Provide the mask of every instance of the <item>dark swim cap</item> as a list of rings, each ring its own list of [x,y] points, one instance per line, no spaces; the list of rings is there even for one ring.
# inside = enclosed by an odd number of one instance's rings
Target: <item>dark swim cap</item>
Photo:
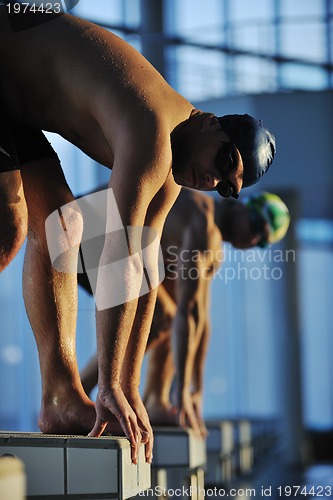
[[[260,178],[268,169],[273,161],[276,149],[274,136],[266,129],[265,129],[261,120],[257,120],[248,114],[240,115],[226,115],[218,118],[221,127],[240,152],[244,166],[243,181],[243,187],[250,186],[258,182]]]

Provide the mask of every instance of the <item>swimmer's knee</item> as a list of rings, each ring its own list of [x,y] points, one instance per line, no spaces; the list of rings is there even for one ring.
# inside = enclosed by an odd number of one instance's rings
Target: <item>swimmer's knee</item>
[[[82,237],[83,229],[83,217],[77,205],[75,202],[63,206],[58,210],[52,212],[45,222],[45,228],[47,244],[48,249],[52,264],[58,271],[65,272],[77,272],[77,257]]]
[[[29,214],[29,225],[28,238],[38,240],[52,239],[52,241],[60,240],[59,244],[73,245],[73,241],[77,242],[82,236],[83,230],[83,218],[79,208],[70,191],[66,189],[62,190],[54,189],[54,192],[46,199],[44,195],[40,197],[40,204],[29,198],[28,202]]]
[[[83,230],[83,217],[81,211],[75,201],[62,207],[60,211],[58,211],[59,217],[61,221],[61,225],[64,233],[66,233],[67,239],[67,243],[70,247],[75,246],[81,241]]]

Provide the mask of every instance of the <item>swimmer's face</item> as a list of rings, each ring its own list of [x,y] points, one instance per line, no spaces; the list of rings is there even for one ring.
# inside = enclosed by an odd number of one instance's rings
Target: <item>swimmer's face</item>
[[[222,131],[216,117],[205,117],[203,120],[199,129],[190,130],[182,139],[177,147],[173,149],[173,173],[175,182],[181,185],[199,190],[208,191],[216,190],[221,181],[230,195],[237,195],[242,187],[243,165],[241,156],[238,149],[231,143],[227,135]],[[226,191],[224,195],[228,195]]]
[[[248,249],[256,246],[263,241],[268,241],[269,233],[269,228],[267,222],[254,210],[249,208],[242,203],[230,200],[228,203],[229,204],[228,213],[229,224],[228,225],[230,234],[228,239],[235,248],[242,249]]]

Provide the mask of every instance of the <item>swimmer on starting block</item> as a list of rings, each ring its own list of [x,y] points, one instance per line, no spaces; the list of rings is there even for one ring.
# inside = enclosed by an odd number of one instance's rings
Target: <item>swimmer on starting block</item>
[[[15,126],[26,127],[27,143],[24,147],[34,148],[34,133],[43,130],[58,133],[98,162],[112,170],[110,185],[123,227],[148,227],[161,234],[166,216],[178,196],[181,185],[201,190],[216,190],[224,197],[237,197],[241,189],[258,181],[271,165],[275,152],[275,140],[261,122],[247,115],[235,115],[218,118],[213,114],[201,112],[172,88],[141,54],[119,37],[96,25],[71,15],[24,11],[15,13],[0,5],[0,61],[1,65],[0,108],[2,128],[0,138],[1,171],[0,176],[1,223],[0,270],[6,267],[18,251],[28,230],[29,234],[24,273],[24,294],[27,311],[37,343],[42,376],[42,400],[39,425],[42,432],[67,434],[84,433],[98,437],[109,427],[115,430],[118,426],[131,442],[132,460],[136,463],[140,442],[146,443],[146,460],[152,460],[153,435],[148,415],[139,393],[140,373],[157,294],[156,288],[138,299],[129,300],[120,305],[98,309],[96,315],[99,375],[96,405],[84,395],[78,372],[75,347],[75,332],[77,301],[74,273],[55,270],[46,256],[45,219],[56,208],[60,214],[60,222],[67,221],[66,230],[73,249],[63,267],[72,270],[75,266],[75,249],[82,233],[82,217],[71,207],[60,208],[73,198],[59,163],[50,152],[51,160],[27,165],[21,170],[25,156],[14,152],[25,133],[16,136]],[[126,296],[131,297],[143,280],[143,272],[140,258],[133,248],[133,258],[123,278]],[[105,243],[100,266],[112,261],[117,252],[112,236],[115,220],[109,210]],[[106,300],[111,280],[105,272],[99,272],[97,282],[100,296]],[[152,283],[157,282],[157,257],[151,256]],[[61,248],[65,241],[54,232],[53,237]],[[124,359],[131,368],[121,374]]]

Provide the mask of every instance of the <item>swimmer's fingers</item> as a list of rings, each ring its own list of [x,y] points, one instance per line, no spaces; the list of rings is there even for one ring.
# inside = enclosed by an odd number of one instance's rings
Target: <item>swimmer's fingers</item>
[[[131,446],[131,454],[132,462],[136,464],[138,463],[138,455],[141,442],[141,431],[138,425],[136,416],[125,397],[120,389],[118,390],[100,390],[96,400],[96,420],[93,428],[89,435],[92,436],[99,436],[105,429],[108,423],[113,420],[113,415],[117,418],[125,435],[129,439]]]

